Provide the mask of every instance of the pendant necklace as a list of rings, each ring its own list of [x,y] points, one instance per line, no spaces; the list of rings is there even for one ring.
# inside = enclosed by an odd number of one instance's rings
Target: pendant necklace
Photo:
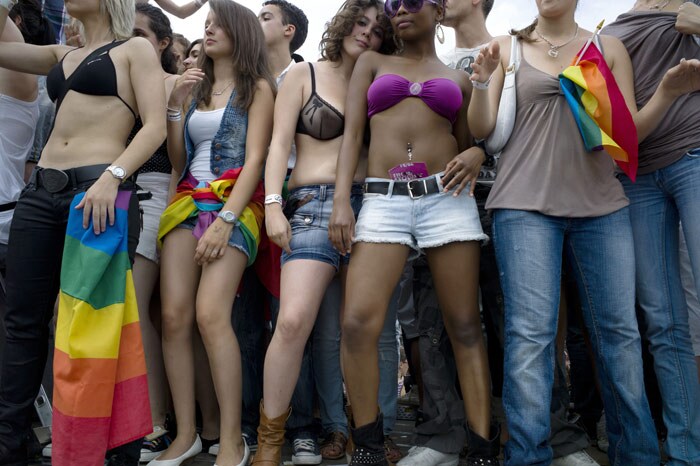
[[[228,83],[224,88],[219,91],[214,91],[212,88],[212,95],[217,96],[221,95],[233,84],[233,80],[232,80],[228,82]]]
[[[557,58],[559,54],[559,49],[567,45],[576,39],[578,35],[579,29],[578,23],[576,25],[576,29],[573,37],[566,42],[560,45],[555,45],[543,36],[540,33],[536,28],[535,32],[539,38],[545,42],[549,45],[549,51],[546,53],[553,58]]]

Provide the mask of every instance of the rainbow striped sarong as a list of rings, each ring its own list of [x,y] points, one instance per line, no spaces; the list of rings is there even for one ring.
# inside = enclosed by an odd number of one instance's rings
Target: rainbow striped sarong
[[[634,181],[636,177],[638,161],[638,143],[636,126],[622,94],[604,58],[595,43],[591,43],[581,57],[581,50],[570,66],[565,69],[559,76],[561,88],[572,111],[587,150],[592,151],[605,150],[615,161],[620,168]],[[580,55],[580,62],[576,63]]]
[[[102,466],[106,451],[140,438],[152,432],[152,425],[145,362],[128,248],[128,210],[132,192],[119,190],[115,205],[115,224],[99,235],[94,234],[92,224],[85,230],[82,226],[83,211],[74,209],[85,193],[77,194],[71,204],[61,270],[61,285],[54,360],[54,397],[52,465],[57,466]]]
[[[177,187],[177,192],[166,209],[161,216],[158,234],[158,243],[161,248],[163,237],[178,225],[189,218],[197,217],[197,223],[192,233],[195,237],[200,238],[215,219],[227,200],[242,170],[242,167],[228,170],[210,183],[197,181],[189,172]],[[261,181],[256,188],[247,206],[238,217],[238,225],[245,239],[249,251],[248,266],[252,265],[255,260],[261,239],[261,231],[264,214],[264,191]]]

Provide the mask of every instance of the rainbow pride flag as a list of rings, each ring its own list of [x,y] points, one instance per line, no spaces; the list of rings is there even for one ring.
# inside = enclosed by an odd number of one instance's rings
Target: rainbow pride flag
[[[636,127],[631,114],[612,74],[603,56],[595,43],[590,43],[579,52],[573,62],[559,76],[561,88],[572,111],[587,150],[592,151],[605,150],[615,161],[620,168],[634,181],[636,177],[638,161],[638,144]]]
[[[103,466],[106,451],[150,434],[152,427],[145,362],[131,268],[128,252],[128,210],[132,195],[131,191],[119,191],[115,205],[116,223],[98,236],[93,233],[92,222],[86,230],[82,226],[83,211],[74,209],[85,194],[80,192],[73,200],[68,221],[61,273],[61,285],[54,360],[54,397],[52,466]]]
[[[192,233],[195,237],[200,238],[215,219],[227,200],[243,168],[229,169],[210,183],[197,181],[189,172],[177,187],[177,192],[164,212],[161,217],[158,234],[158,242],[161,247],[163,238],[178,225],[189,218],[197,217],[197,223]],[[252,265],[255,260],[261,239],[261,231],[264,214],[264,189],[260,182],[254,192],[248,205],[238,217],[238,225],[245,239],[249,253],[248,266]]]

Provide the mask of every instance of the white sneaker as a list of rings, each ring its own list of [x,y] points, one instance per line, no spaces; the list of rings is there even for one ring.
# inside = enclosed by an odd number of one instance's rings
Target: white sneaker
[[[48,443],[42,450],[42,456],[45,457],[49,457],[49,459],[52,455],[52,443]]]
[[[459,462],[459,458],[458,454],[448,454],[437,451],[427,447],[419,446],[415,446],[410,448],[407,455],[397,463],[397,466],[457,466]]]
[[[551,466],[600,466],[597,462],[583,450],[558,458],[552,460]]]

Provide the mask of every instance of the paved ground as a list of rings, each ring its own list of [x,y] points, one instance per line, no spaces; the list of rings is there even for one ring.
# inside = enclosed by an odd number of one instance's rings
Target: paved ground
[[[413,422],[405,421],[398,421],[394,435],[392,435],[396,443],[405,454],[411,446],[411,437],[413,429]],[[195,459],[185,463],[185,466],[213,466],[215,457],[204,453],[197,456]],[[598,461],[603,466],[608,466],[609,464],[606,456],[594,447],[588,448],[588,453]],[[288,444],[285,448],[283,458],[285,466],[292,465],[291,458],[291,450]],[[337,461],[325,461],[323,465],[348,465],[344,459]],[[32,463],[32,466],[50,466],[50,459],[44,459],[44,461]]]

